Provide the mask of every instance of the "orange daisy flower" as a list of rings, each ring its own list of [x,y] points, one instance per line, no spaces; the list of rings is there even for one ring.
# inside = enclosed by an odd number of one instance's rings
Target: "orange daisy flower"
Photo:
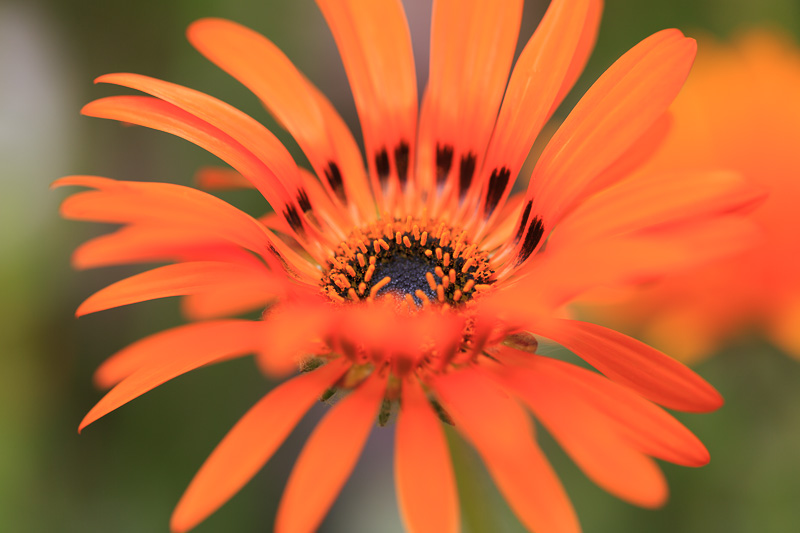
[[[750,237],[749,226],[734,213],[757,196],[733,175],[686,173],[647,185],[618,183],[657,143],[664,131],[664,113],[684,82],[695,54],[695,42],[673,29],[654,34],[624,55],[588,91],[542,153],[526,191],[512,195],[512,185],[537,134],[572,86],[592,49],[602,8],[598,0],[554,0],[509,76],[520,25],[522,2],[435,1],[429,83],[419,106],[409,33],[400,0],[318,0],[340,49],[364,132],[367,170],[357,144],[328,101],[269,40],[233,22],[208,18],[189,27],[189,39],[199,51],[251,89],[298,142],[316,172],[299,169],[283,146],[258,122],[217,99],[180,86],[134,74],[113,74],[98,79],[151,95],[106,97],[86,105],[83,113],[172,132],[216,154],[235,170],[203,172],[200,182],[209,187],[253,185],[275,211],[259,221],[205,192],[172,184],[125,182],[90,176],[65,177],[56,184],[90,187],[66,199],[61,210],[69,218],[122,224],[119,230],[83,244],[73,258],[79,268],[157,260],[171,263],[115,283],[84,301],[77,315],[157,298],[180,295],[191,323],[141,340],[111,357],[96,371],[97,384],[112,388],[87,415],[80,428],[164,382],[199,367],[252,353],[267,376],[284,377],[302,370],[270,392],[234,426],[193,479],[171,518],[173,531],[188,531],[236,493],[262,467],[320,395],[341,397],[315,429],[297,460],[278,510],[276,532],[312,531],[319,525],[351,471],[376,420],[383,426],[397,413],[395,466],[400,508],[407,528],[414,531],[457,531],[460,512],[441,418],[474,445],[520,522],[536,532],[578,531],[578,522],[564,490],[535,442],[529,411],[548,429],[591,479],[615,495],[641,506],[659,506],[668,495],[664,478],[652,457],[691,467],[706,464],[709,453],[691,433],[655,404],[683,411],[708,412],[722,405],[721,395],[688,368],[638,341],[594,324],[560,318],[563,305],[595,286],[653,276],[706,257],[739,249]],[[564,345],[605,375],[536,354],[537,335]],[[223,318],[258,309],[265,310],[260,320]],[[590,199],[614,185],[608,202],[598,207]]]
[[[800,196],[800,158],[796,145],[800,135],[800,52],[794,44],[778,35],[761,30],[748,32],[729,45],[723,45],[708,39],[686,86],[672,108],[674,123],[672,134],[646,166],[649,172],[680,171],[690,168],[700,169],[727,168],[738,172],[770,194],[750,216],[763,235],[758,244],[737,255],[691,269],[621,296],[616,304],[594,310],[619,327],[640,329],[641,334],[683,360],[696,360],[712,354],[725,344],[755,330],[766,333],[773,342],[790,354],[800,358],[800,248],[797,237],[800,227],[796,205]]]

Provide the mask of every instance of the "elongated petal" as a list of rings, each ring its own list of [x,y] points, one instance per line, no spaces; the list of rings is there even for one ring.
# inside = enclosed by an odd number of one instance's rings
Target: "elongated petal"
[[[276,271],[284,271],[292,277],[316,280],[319,272],[309,262],[291,249],[256,220],[225,202],[207,193],[175,184],[120,181],[94,176],[69,176],[56,181],[53,186],[82,186],[97,189],[72,195],[62,203],[61,212],[65,218],[103,222],[141,225],[166,228],[167,233],[179,230],[231,242],[260,254]]]
[[[549,376],[531,371],[523,373],[515,369],[501,373],[503,383],[528,406],[572,458],[593,481],[614,495],[632,503],[647,507],[658,507],[666,501],[668,489],[663,475],[655,463],[615,432],[616,427],[598,414],[596,409],[582,398],[574,396],[571,390],[561,388],[558,382],[550,381]]]
[[[401,187],[407,184],[411,163],[415,158],[417,103],[416,75],[409,31],[402,5],[399,0],[317,0],[336,41],[351,87],[364,134],[367,160],[373,180],[373,187],[380,202],[387,187]]]
[[[254,187],[252,183],[239,173],[232,169],[222,167],[210,166],[205,167],[200,167],[195,174],[194,180],[198,187],[207,190],[219,190],[246,189]]]
[[[612,379],[631,388],[652,401],[676,410],[694,412],[712,411],[722,406],[724,400],[713,387],[686,366],[653,348],[621,333],[591,323],[563,319],[537,323],[532,331],[557,342],[585,360]]]
[[[126,73],[107,74],[96,79],[96,83],[110,83],[127,87],[147,93],[173,105],[194,116],[229,136],[261,161],[272,173],[274,179],[281,183],[287,192],[296,199],[299,183],[297,173],[297,167],[288,151],[274,135],[262,125],[244,113],[223,102],[204,93],[175,84],[141,75]],[[279,212],[282,206],[273,206]],[[260,183],[253,182],[258,187]]]
[[[556,238],[558,231],[554,234],[544,253],[540,253],[519,272],[515,281],[505,283],[489,298],[480,304],[494,308],[495,313],[533,318],[537,312],[549,312],[559,308],[586,291],[600,287],[642,283],[715,259],[733,255],[747,249],[757,242],[758,234],[751,221],[736,215],[708,219],[702,223],[686,224],[662,232],[650,231],[640,235],[624,235],[588,241]],[[514,299],[521,291],[531,296],[529,300]]]
[[[539,533],[563,533],[580,531],[577,519],[568,498],[554,472],[532,437],[530,420],[523,408],[494,385],[476,369],[467,369],[442,376],[433,382],[433,388],[454,421],[455,427],[475,446],[505,498],[520,520],[530,530]]]
[[[644,40],[628,52],[606,71],[581,100],[554,136],[538,161],[530,182],[526,200],[533,201],[533,211],[525,232],[529,233],[543,226],[546,233],[569,211],[591,185],[593,179],[622,155],[665,111],[675,97],[686,78],[696,52],[695,40],[685,38],[678,30],[664,30]],[[517,247],[523,261],[543,242],[541,238],[532,244],[527,237]]]
[[[302,451],[288,480],[279,508],[275,526],[276,533],[285,533],[316,530],[338,494],[355,465],[377,416],[378,409],[384,393],[385,379],[373,374],[354,391],[338,403],[323,419],[315,429]]]
[[[753,206],[764,198],[766,192],[752,186],[742,177],[734,173],[720,171],[714,172],[691,172],[687,171],[650,176],[638,176],[603,191],[585,202],[558,228],[557,232],[569,235],[563,238],[593,240],[600,236],[658,228],[673,224],[682,224],[704,217],[723,214]]]
[[[75,268],[82,269],[133,263],[173,261],[195,261],[212,260],[255,265],[261,264],[257,257],[246,250],[228,241],[193,228],[173,228],[156,225],[152,226],[137,224],[123,227],[114,232],[94,238],[80,245],[72,255],[72,263]]]
[[[507,81],[518,37],[522,13],[522,1],[487,2],[456,0],[438,0],[434,3],[431,33],[431,53],[426,104],[422,113],[430,113],[431,117],[422,117],[420,122],[433,130],[429,132],[421,133],[421,137],[434,145],[423,152],[435,156],[427,163],[436,167],[436,188],[447,187],[446,196],[454,192],[453,199],[463,200],[478,176]],[[444,167],[442,156],[449,153],[450,164]]]
[[[508,373],[528,388],[542,380],[547,380],[566,395],[581,399],[587,405],[592,405],[598,415],[607,423],[613,425],[617,432],[642,452],[667,461],[685,466],[698,467],[709,463],[709,453],[703,444],[685,427],[662,409],[639,395],[629,388],[618,384],[595,372],[552,358],[519,353],[512,350],[506,350],[498,357],[509,366]],[[534,381],[528,382],[529,377]]]
[[[484,189],[480,208],[485,218],[491,216],[497,207],[504,202],[535,140],[545,123],[560,91],[573,58],[577,51],[585,27],[591,14],[595,14],[595,0],[570,1],[566,0],[556,0],[551,3],[541,22],[520,56],[512,73],[487,153],[480,184]]]
[[[226,320],[191,324],[172,329],[132,345],[112,358],[115,363],[108,365],[96,380],[104,384],[113,382],[132,368],[137,369],[129,374],[97,403],[82,420],[78,431],[99,418],[152,389],[182,374],[218,360],[254,352],[258,349],[263,325],[259,322],[240,320]]]
[[[233,22],[220,19],[203,19],[192,24],[188,31],[189,41],[204,55],[249,88],[290,132],[304,151],[320,177],[326,177],[323,183],[331,197],[346,204],[352,197],[365,216],[370,209],[369,186],[363,166],[359,149],[352,135],[326,98],[298,71],[287,57],[269,40],[257,33]]]
[[[260,272],[252,267],[233,263],[206,261],[199,261],[164,266],[135,275],[113,284],[97,292],[82,303],[76,312],[76,316],[82,316],[86,314],[143,301],[174,296],[202,293],[227,280],[234,280],[239,276],[248,276],[253,280],[260,280],[261,283],[252,285],[253,291],[263,289],[267,299],[275,294],[275,290],[283,284],[273,280],[273,276],[262,266]]]
[[[598,34],[603,7],[603,0],[594,0],[590,3],[589,12],[585,20],[584,26],[580,33],[580,39],[564,80],[551,110],[549,117],[553,114],[579,78],[585,67],[594,48]]]
[[[226,133],[188,112],[170,103],[156,98],[140,96],[114,96],[96,100],[83,107],[82,113],[89,116],[110,119],[151,128],[178,136],[185,139],[217,156],[252,181],[276,211],[281,211],[284,205],[291,202],[291,197],[271,170],[251,152]]]
[[[424,393],[413,378],[403,384],[401,411],[398,418],[396,431],[395,474],[400,509],[407,530],[413,533],[457,533],[460,529],[460,519],[454,474],[447,445],[440,421],[430,406]]]
[[[250,409],[228,433],[208,458],[192,480],[172,515],[171,528],[173,532],[180,533],[190,530],[214,512],[244,486],[271,457],[306,412],[326,389],[332,385],[348,367],[343,359],[339,359],[311,372],[304,374],[284,383],[269,393]]]

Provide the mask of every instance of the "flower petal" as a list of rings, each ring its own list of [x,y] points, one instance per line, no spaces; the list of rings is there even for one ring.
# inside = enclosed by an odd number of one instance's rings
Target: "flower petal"
[[[288,481],[278,511],[275,527],[276,533],[283,533],[316,530],[350,474],[373,426],[384,394],[385,379],[375,373],[362,384],[333,407],[317,426],[301,452]]]
[[[99,99],[89,103],[82,110],[83,115],[120,121],[146,127],[172,134],[185,139],[217,156],[237,170],[255,185],[274,209],[279,212],[287,203],[292,205],[292,198],[273,172],[257,157],[228,134],[198,117],[168,102],[156,98],[139,96],[114,96]]]
[[[184,325],[158,334],[135,343],[111,358],[98,372],[96,380],[103,385],[113,383],[122,376],[126,376],[93,407],[80,423],[79,431],[97,419],[171,379],[207,364],[223,359],[255,352],[259,346],[264,325],[259,322],[240,320],[223,320]]]
[[[503,2],[482,2],[470,0],[438,0],[434,2],[431,33],[431,49],[428,87],[422,112],[431,115],[421,117],[419,122],[432,130],[419,136],[434,145],[421,152],[433,157],[426,163],[436,176],[436,185],[443,201],[463,201],[481,168],[487,145],[495,123],[516,47],[522,15],[522,0],[507,0]],[[443,165],[444,155],[451,163]]]
[[[526,200],[533,202],[533,215],[528,222],[525,234],[541,233],[536,242],[530,242],[527,235],[517,247],[523,262],[543,241],[542,237],[581,199],[596,177],[623,154],[665,112],[685,81],[696,52],[696,41],[684,37],[678,30],[664,30],[642,41],[611,66],[590,89],[577,105],[553,137],[538,161],[531,178]]]
[[[94,238],[80,245],[72,255],[73,266],[78,269],[95,268],[105,266],[147,262],[176,261],[195,261],[212,260],[255,265],[262,264],[255,255],[238,246],[200,230],[192,228],[173,228],[156,225],[151,226],[139,224],[124,227],[114,232]]]
[[[505,350],[499,357],[503,363],[512,366],[514,377],[524,381],[535,372],[538,380],[545,379],[567,394],[580,399],[586,404],[594,407],[597,415],[613,426],[618,433],[642,452],[660,459],[685,466],[696,467],[706,465],[709,460],[709,453],[703,444],[683,425],[662,409],[639,395],[629,388],[618,384],[595,372],[558,360],[541,356],[532,357],[527,354],[515,353],[511,350]]]
[[[483,186],[480,208],[483,218],[489,218],[504,202],[536,138],[547,120],[566,77],[573,58],[580,44],[584,27],[588,24],[590,15],[596,15],[598,1],[590,0],[571,1],[557,0],[551,3],[541,22],[522,52],[513,70],[489,145],[484,166],[477,184],[476,192]]]
[[[95,293],[82,303],[76,312],[76,317],[120,306],[161,298],[184,295],[203,293],[226,281],[236,280],[239,276],[246,276],[255,283],[250,287],[252,291],[264,291],[265,301],[273,297],[275,292],[286,286],[282,278],[277,278],[264,267],[256,269],[241,264],[209,261],[198,261],[163,266],[130,277],[115,283]]]
[[[560,319],[549,321],[542,321],[531,325],[531,331],[555,341],[582,358],[613,380],[634,390],[649,400],[676,410],[692,412],[704,412],[716,410],[723,405],[723,398],[713,387],[686,366],[655,349],[643,343],[616,331],[594,324],[572,320]]]
[[[172,531],[176,533],[188,531],[204,520],[226,502],[246,484],[271,457],[302,417],[325,390],[341,377],[347,367],[345,359],[341,358],[322,367],[287,381],[270,392],[249,410],[227,434],[211,454],[194,477],[174,510],[170,525]]]
[[[187,31],[190,42],[205,56],[249,88],[275,116],[297,141],[320,177],[325,176],[323,183],[330,197],[347,204],[349,199],[354,200],[364,216],[374,209],[370,200],[369,186],[363,166],[359,149],[351,133],[328,101],[272,42],[256,32],[230,21],[210,18],[194,22]]]
[[[563,488],[548,462],[532,438],[532,428],[530,420],[524,409],[501,390],[477,369],[472,368],[450,373],[436,378],[431,385],[453,419],[455,426],[476,448],[509,504],[526,528],[539,533],[555,533],[578,532],[580,528],[573,509]]]
[[[410,166],[415,159],[415,142],[418,101],[415,70],[410,35],[402,4],[399,0],[316,0],[333,34],[349,79],[363,131],[367,158],[376,194],[384,212],[388,209],[383,197],[388,191],[404,189],[410,177]]]
[[[560,224],[556,232],[566,238],[592,240],[602,236],[650,229],[686,223],[706,217],[715,216],[751,207],[765,198],[765,191],[752,186],[738,174],[723,171],[711,172],[694,172],[686,171],[636,177],[617,184],[588,199]]]
[[[500,374],[502,383],[527,405],[578,465],[593,481],[614,495],[636,505],[647,507],[657,507],[665,503],[668,493],[666,480],[655,462],[639,451],[615,432],[616,428],[597,412],[593,405],[580,396],[573,395],[571,389],[563,389],[558,381],[552,381],[548,375],[531,370],[526,372],[517,368],[504,367]]]
[[[69,176],[55,181],[53,187],[76,185],[93,188],[98,190],[75,194],[65,199],[61,206],[61,213],[63,217],[81,220],[163,227],[167,232],[175,230],[192,231],[199,235],[231,242],[257,253],[276,271],[286,271],[291,277],[310,280],[315,284],[319,273],[306,259],[293,251],[255,219],[225,202],[207,193],[175,184],[120,181],[94,176]]]
[[[460,518],[455,478],[447,445],[441,424],[416,380],[412,378],[403,384],[401,408],[396,427],[395,473],[399,504],[405,526],[411,533],[457,533],[460,529]]]

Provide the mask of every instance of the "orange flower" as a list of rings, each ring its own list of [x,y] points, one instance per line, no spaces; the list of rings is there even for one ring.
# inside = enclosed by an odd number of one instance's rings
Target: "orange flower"
[[[736,255],[674,275],[628,295],[613,306],[599,308],[604,317],[612,317],[618,327],[640,327],[643,335],[682,359],[693,360],[710,355],[722,345],[754,329],[765,332],[775,343],[794,356],[800,357],[800,248],[797,237],[800,230],[800,218],[796,206],[800,197],[800,156],[796,148],[800,133],[800,52],[789,41],[764,31],[754,31],[725,46],[710,41],[705,44],[685,88],[673,106],[674,125],[672,134],[646,167],[650,172],[681,171],[690,168],[727,168],[735,171],[769,192],[768,198],[751,213],[763,236],[758,245]]]
[[[576,79],[593,45],[602,6],[598,0],[554,0],[509,77],[520,24],[522,1],[488,3],[445,0],[434,3],[429,84],[419,107],[409,33],[399,0],[346,1],[318,0],[343,56],[364,133],[367,171],[355,141],[326,98],[267,39],[231,22],[209,18],[191,25],[188,38],[207,57],[248,86],[297,140],[317,174],[299,169],[275,137],[253,119],[211,97],[180,86],[128,73],[99,78],[152,95],[107,97],[88,104],[83,113],[171,132],[208,149],[236,169],[202,173],[201,182],[209,187],[253,185],[276,212],[258,221],[207,193],[173,184],[124,182],[85,176],[63,178],[58,184],[91,187],[64,200],[65,217],[122,224],[122,229],[84,244],[73,257],[78,268],[158,260],[172,263],[120,281],[88,298],[78,315],[156,298],[181,295],[191,323],[141,340],[108,359],[95,374],[99,385],[113,388],[85,417],[82,427],[164,382],[203,365],[253,353],[266,374],[279,377],[302,371],[270,392],[235,425],[193,479],[171,519],[174,532],[191,529],[236,493],[264,464],[320,395],[341,397],[313,432],[294,467],[277,514],[277,532],[312,531],[319,525],[353,467],[376,418],[382,426],[397,412],[395,468],[399,503],[406,526],[413,531],[458,531],[459,513],[452,468],[440,419],[450,423],[475,447],[522,524],[540,533],[579,530],[569,499],[534,440],[528,408],[596,483],[627,501],[650,508],[664,503],[668,490],[653,457],[692,467],[708,462],[707,450],[690,432],[655,404],[682,411],[709,412],[723,404],[718,392],[689,369],[648,346],[607,328],[559,317],[562,306],[595,286],[654,276],[703,258],[738,249],[750,238],[749,226],[734,213],[758,196],[733,175],[685,173],[647,185],[622,183],[613,187],[608,202],[598,207],[590,198],[620,181],[662,137],[665,111],[683,83],[695,55],[695,43],[674,29],[657,33],[629,51],[598,80],[559,129],[537,163],[527,191],[512,195],[512,185],[536,136]],[[598,369],[603,375],[536,354],[536,334],[561,344]],[[262,320],[221,318],[265,308]]]

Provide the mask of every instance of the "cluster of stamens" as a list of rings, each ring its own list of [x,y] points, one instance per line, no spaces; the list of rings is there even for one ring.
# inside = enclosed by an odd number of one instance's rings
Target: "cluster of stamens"
[[[443,222],[415,219],[409,216],[405,219],[379,220],[363,228],[354,230],[336,249],[322,278],[322,291],[333,300],[342,303],[373,299],[387,295],[392,295],[406,302],[411,309],[434,304],[455,306],[471,300],[476,292],[488,289],[493,280],[488,255],[469,242],[464,230],[455,230]]]

